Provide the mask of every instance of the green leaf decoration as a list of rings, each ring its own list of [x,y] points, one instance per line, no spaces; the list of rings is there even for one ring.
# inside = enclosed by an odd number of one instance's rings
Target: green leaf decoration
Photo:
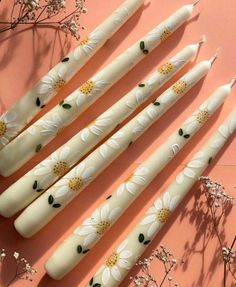
[[[63,99],[59,104],[61,107],[63,105],[64,101]]]
[[[69,57],[67,57],[63,59],[62,62],[68,62],[69,61]]]
[[[111,198],[112,196],[113,195],[109,195],[106,199],[107,200]]]
[[[183,129],[181,127],[178,132],[181,137],[183,134]]]
[[[36,154],[37,153],[41,150],[42,146],[42,144],[38,144],[35,149]]]
[[[77,252],[80,254],[82,251],[82,247],[83,246],[79,245],[77,247]]]
[[[140,43],[140,49],[143,50],[145,49],[145,43],[146,42],[142,41]]]
[[[83,251],[83,254],[87,254],[85,253],[89,252],[90,249],[87,249]]]
[[[43,109],[46,105],[45,104],[41,106],[41,109]]]
[[[145,238],[143,234],[142,233],[140,234],[139,235],[138,239],[140,243],[144,243],[143,242]]]
[[[92,286],[94,287],[99,287],[103,286],[99,283],[97,283]]]
[[[35,179],[33,186],[34,191],[36,188],[37,190],[38,183]]]
[[[129,147],[133,144],[132,140],[129,144]]]
[[[89,280],[89,285],[92,286],[93,284],[94,279],[92,277],[90,281]]]
[[[208,161],[208,165],[209,164],[212,162],[213,158],[211,156]]]
[[[57,203],[52,205],[54,209],[55,208],[60,208],[61,206],[61,204]]]
[[[148,54],[150,52],[146,49],[144,50],[143,51],[144,54]]]
[[[145,87],[145,84],[141,83],[140,85],[139,83],[139,87]]]
[[[160,102],[155,102],[154,100],[153,104],[156,106],[160,106]]]
[[[54,202],[54,198],[51,194],[48,198],[48,202],[50,205]]]
[[[39,107],[41,104],[41,102],[38,96],[36,100],[36,105]]]
[[[152,240],[147,240],[142,244],[146,245],[150,243],[151,241]]]
[[[189,134],[185,134],[184,137],[185,139],[186,137],[186,139],[190,137],[190,135]]]
[[[62,106],[63,108],[69,110],[67,109],[71,109],[72,106],[69,104],[62,104]]]
[[[37,189],[37,192],[41,192],[45,190],[43,189]]]

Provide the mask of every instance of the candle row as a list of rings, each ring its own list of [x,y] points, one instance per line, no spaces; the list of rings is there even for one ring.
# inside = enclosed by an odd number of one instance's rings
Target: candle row
[[[187,46],[161,66],[151,75],[112,106],[90,124],[52,154],[36,166],[24,176],[17,181],[4,192],[0,196],[0,214],[6,217],[10,217],[28,205],[44,191],[63,175],[75,164],[94,147],[123,121],[130,115],[145,101],[171,78],[181,69],[195,57],[203,40],[202,37],[198,44],[187,45]]]
[[[163,22],[148,33],[136,43],[120,55],[103,69],[86,82],[59,104],[23,132],[0,151],[0,174],[4,176],[8,176],[18,169],[38,152],[54,138],[61,130],[72,122],[87,108],[96,100],[100,97],[139,62],[150,52],[174,32],[178,28],[188,20],[192,13],[194,4],[190,5],[186,5],[181,8]]]
[[[57,94],[60,90],[86,63],[105,43],[126,22],[137,10],[143,4],[144,0],[126,0],[119,8],[92,32],[79,43],[79,45],[63,58],[61,62],[54,67],[36,84],[11,108],[0,117],[0,150],[13,139],[31,120],[46,104],[50,100]]]
[[[193,157],[186,166],[176,177],[162,194],[156,198],[153,204],[145,213],[139,222],[129,233],[125,239],[107,258],[105,262],[98,270],[87,285],[88,287],[95,286],[103,287],[104,286],[114,287],[118,286],[145,250],[146,248],[169,218],[176,208],[181,202],[184,197],[190,190],[199,177],[213,160],[232,134],[236,131],[236,109],[234,109],[224,122],[220,126]],[[59,249],[54,256],[56,256],[56,262],[52,256],[46,263],[46,269],[50,276],[55,277],[59,276],[55,272],[56,268],[54,262],[58,263],[58,258],[59,252],[64,261],[64,259],[67,254]]]
[[[15,222],[15,226],[17,230],[22,236],[29,237],[36,233],[44,226],[57,214],[76,196],[127,148],[146,130],[178,100],[185,94],[201,79],[208,73],[216,56],[215,55],[209,60],[199,62],[195,67],[182,77],[153,102],[146,107],[137,115],[108,139],[105,143],[100,146],[58,181],[28,207],[22,213]],[[187,139],[186,135],[182,136]]]
[[[161,171],[175,156],[186,144],[215,111],[222,105],[225,99],[229,94],[232,87],[232,83],[219,87],[182,125],[158,148],[115,190],[92,214],[89,218],[88,218],[62,243],[49,260],[46,265],[50,271],[50,275],[56,279],[60,279],[76,266],[79,262],[104,234],[115,222],[130,205]]]

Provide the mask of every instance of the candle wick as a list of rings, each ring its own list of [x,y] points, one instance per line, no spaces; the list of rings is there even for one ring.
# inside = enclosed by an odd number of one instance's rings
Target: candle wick
[[[213,64],[218,57],[218,55],[220,48],[218,48],[215,53],[210,59],[211,64]]]
[[[236,78],[233,78],[230,84],[231,85],[231,89],[236,83]]]
[[[201,1],[199,0],[198,0],[194,2],[193,5],[194,6],[195,6]]]
[[[200,46],[206,42],[206,36],[204,35],[202,35],[201,38],[200,38],[198,43],[199,45]]]

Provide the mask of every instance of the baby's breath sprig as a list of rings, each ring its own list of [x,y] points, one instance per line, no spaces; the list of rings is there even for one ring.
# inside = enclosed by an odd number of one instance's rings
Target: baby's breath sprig
[[[226,287],[227,285],[227,277],[228,271],[232,275],[234,279],[236,285],[236,276],[234,271],[232,270],[233,266],[236,266],[236,248],[234,251],[234,247],[236,244],[236,234],[233,241],[231,245],[227,246],[223,241],[221,237],[220,227],[221,225],[220,223],[228,208],[233,205],[234,198],[226,193],[224,186],[216,182],[213,182],[209,177],[201,176],[200,179],[207,202],[208,206],[210,210],[211,217],[214,231],[217,237],[221,250],[223,262],[224,269],[223,274],[223,286]]]
[[[22,258],[18,252],[14,252],[13,257],[15,261],[16,266],[15,267],[15,273],[14,275],[6,285],[6,287],[7,287],[13,284],[17,279],[21,279],[26,280],[33,281],[32,277],[37,273],[37,270],[33,268],[27,260],[23,257]],[[5,250],[6,249],[2,249],[0,252],[0,262],[2,265],[7,257]]]
[[[35,27],[44,25],[56,27],[60,29],[66,33],[70,34],[78,40],[80,39],[79,33],[80,29],[86,29],[79,22],[81,14],[87,13],[87,9],[85,7],[85,0],[74,0],[74,7],[73,11],[67,14],[66,9],[66,0],[12,0],[13,3],[9,18],[9,20],[5,21],[0,21],[0,33],[10,30],[14,30],[18,25],[31,25]],[[59,17],[63,13],[64,14],[62,18]]]
[[[173,277],[172,279],[171,273],[173,269],[177,263],[177,261],[174,257],[171,251],[162,245],[161,244],[159,249],[154,250],[149,258],[144,258],[143,260],[139,260],[136,265],[140,267],[141,269],[141,274],[130,278],[133,282],[134,286],[157,287],[162,287],[167,280],[168,282],[168,286],[173,286],[177,287],[178,285],[179,284],[173,282]],[[149,268],[153,260],[157,260],[163,264],[164,270],[164,275],[160,279],[160,283],[158,283],[158,280],[154,278],[154,277],[151,273]]]

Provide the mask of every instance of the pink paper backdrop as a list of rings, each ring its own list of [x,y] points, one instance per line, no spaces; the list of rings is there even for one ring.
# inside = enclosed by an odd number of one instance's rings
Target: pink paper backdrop
[[[0,248],[5,248],[8,253],[19,251],[39,270],[32,283],[19,280],[13,286],[64,286],[84,286],[109,253],[142,215],[146,207],[152,203],[155,197],[171,180],[231,110],[236,103],[235,90],[231,94],[226,103],[174,160],[164,170],[135,202],[116,224],[74,270],[60,282],[54,281],[44,274],[43,264],[56,246],[102,202],[135,167],[158,147],[179,125],[217,86],[227,82],[236,75],[235,68],[236,64],[235,49],[236,45],[235,28],[235,18],[236,10],[235,1],[203,0],[196,8],[192,21],[180,29],[110,90],[57,138],[16,174],[8,178],[0,178],[0,188],[1,192],[33,166],[53,151],[114,103],[150,73],[162,62],[178,51],[187,44],[197,41],[202,34],[206,34],[207,42],[201,49],[197,61],[210,57],[218,47],[222,47],[218,59],[208,76],[190,92],[132,146],[125,152],[62,212],[45,228],[31,239],[24,239],[17,234],[13,226],[14,219],[0,219]],[[211,287],[220,286],[223,273],[223,266],[219,264],[217,240],[211,234],[209,215],[200,203],[205,198],[200,196],[195,186],[156,238],[145,252],[146,256],[161,243],[170,248],[180,262],[173,276],[180,286],[207,286]],[[40,28],[35,30],[29,29],[24,31],[17,28],[14,38],[11,33],[1,35],[0,58],[0,103],[5,110],[18,99],[71,48],[76,46],[76,41],[53,30]],[[48,105],[47,110],[71,92],[96,71],[103,67],[126,48],[187,1],[181,0],[150,0],[100,51],[73,79],[53,102]],[[211,167],[206,173],[226,186],[229,193],[235,196],[235,184],[236,142],[231,140]],[[81,19],[89,32],[111,13],[123,0],[114,0],[92,1],[87,0],[88,14]],[[224,227],[225,241],[231,243],[236,230],[235,225],[236,208],[228,215]],[[2,269],[2,284],[4,285],[13,271],[10,267],[12,261]],[[129,275],[120,286],[130,286]],[[160,273],[157,266],[152,267],[158,277]],[[154,95],[156,96],[166,89],[167,85]],[[132,275],[138,270],[132,269]]]

